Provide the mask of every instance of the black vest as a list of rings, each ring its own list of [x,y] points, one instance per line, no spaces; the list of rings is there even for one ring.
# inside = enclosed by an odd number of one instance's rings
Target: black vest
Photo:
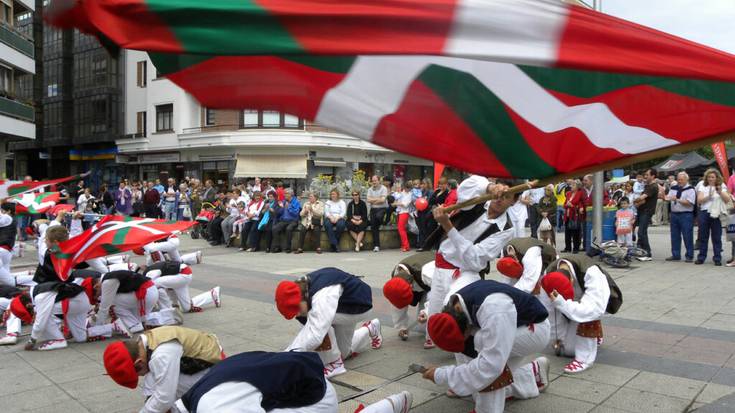
[[[34,274],[33,281],[39,284],[49,282],[56,282],[60,280],[53,266],[51,258],[51,252],[47,250],[44,256],[43,264],[38,266]]]
[[[16,287],[2,284],[0,284],[0,298],[12,299],[13,298],[17,296],[22,294],[22,290]]]
[[[605,276],[610,290],[610,296],[606,308],[606,312],[610,314],[616,314],[623,302],[623,296],[621,291],[614,280],[606,270],[590,258],[583,255],[578,255],[564,254],[558,259],[549,264],[546,270],[546,273],[557,271],[558,264],[562,259],[570,262],[574,270],[577,281],[582,291],[585,292],[585,275],[589,268],[596,265]]]
[[[127,293],[136,292],[145,282],[151,280],[148,278],[141,274],[128,270],[115,270],[104,275],[102,281],[110,280],[112,279],[119,280],[120,284],[117,293]]]
[[[15,220],[9,225],[0,228],[0,246],[6,245],[11,251],[14,246],[17,232],[16,224]]]
[[[229,357],[213,366],[200,380],[183,395],[181,399],[185,407],[192,413],[196,413],[199,401],[206,393],[221,384],[228,382],[246,382],[259,390],[262,394],[261,408],[268,412],[274,409],[303,407],[315,404],[323,398],[326,392],[326,384],[323,371],[323,364],[316,352],[288,352],[276,353],[256,351],[242,353]]]
[[[308,297],[309,308],[311,308],[311,299],[318,291],[324,288],[335,285],[342,285],[343,291],[338,304],[337,312],[345,314],[362,314],[372,309],[372,291],[369,285],[360,280],[355,276],[345,272],[336,268],[328,267],[313,272],[307,275],[309,280]]]
[[[75,280],[83,280],[87,278],[100,278],[103,274],[95,270],[87,269],[76,269],[71,272],[71,276],[69,277],[68,282],[71,282]]]
[[[50,292],[56,292],[55,302],[59,302],[65,299],[74,297],[81,293],[84,293],[84,288],[77,284],[62,282],[48,282],[36,285],[32,289],[32,297],[35,298],[38,294]]]
[[[544,321],[548,318],[548,313],[546,309],[538,299],[532,295],[505,284],[490,280],[480,280],[468,285],[457,292],[463,299],[473,324],[476,326],[480,325],[477,318],[477,314],[482,304],[489,295],[497,293],[503,293],[511,298],[516,308],[517,314],[517,327],[526,326]]]
[[[147,275],[149,271],[154,270],[160,270],[161,272],[160,276],[179,275],[181,266],[180,268],[181,263],[177,261],[159,261],[147,267],[143,275]]]

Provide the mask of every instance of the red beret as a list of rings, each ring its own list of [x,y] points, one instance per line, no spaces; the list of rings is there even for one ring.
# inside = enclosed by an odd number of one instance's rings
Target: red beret
[[[552,292],[555,290],[565,299],[574,299],[574,288],[569,278],[564,273],[558,272],[551,272],[542,277],[541,282],[542,287],[547,294]]]
[[[108,375],[119,385],[133,389],[137,388],[138,379],[138,375],[135,369],[133,359],[123,342],[119,341],[108,345],[104,352],[103,363]]]
[[[145,251],[143,247],[139,247],[132,250],[136,255],[145,255]]]
[[[508,256],[502,258],[497,261],[496,267],[499,272],[504,275],[511,278],[520,278],[523,272],[523,266],[517,259],[513,257]]]
[[[26,307],[21,301],[21,295],[20,295],[13,298],[10,303],[10,309],[11,313],[20,319],[25,323],[30,324],[33,322],[33,318],[32,314],[28,311]]]
[[[91,277],[87,278],[86,278],[82,281],[81,285],[84,289],[89,301],[91,305],[95,305],[96,303],[94,287],[94,279]]]
[[[399,309],[404,308],[411,304],[413,300],[413,292],[410,284],[405,280],[399,277],[394,277],[386,283],[383,288],[383,293],[387,300],[394,306]]]
[[[437,346],[443,350],[454,353],[458,353],[464,350],[465,337],[456,320],[450,315],[446,313],[438,313],[430,317],[428,321],[428,332],[430,337]]]
[[[300,310],[301,294],[301,290],[298,284],[292,281],[282,281],[277,287],[275,295],[276,306],[279,312],[287,319],[292,319],[298,315]]]

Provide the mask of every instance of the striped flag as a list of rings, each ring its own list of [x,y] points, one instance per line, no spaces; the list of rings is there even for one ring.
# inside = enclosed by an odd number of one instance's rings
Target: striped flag
[[[44,193],[26,193],[12,197],[11,201],[16,203],[16,214],[41,214],[45,213],[55,206],[60,198],[60,192],[46,192]]]
[[[51,180],[41,181],[28,181],[6,180],[0,179],[0,200],[11,196],[31,192],[36,192],[48,186],[81,179],[90,174],[85,172],[84,174],[80,174]]]
[[[176,231],[183,231],[188,229],[197,222],[191,221],[171,221],[149,218],[136,218],[127,216],[107,215],[82,233],[62,243],[52,251],[51,257],[55,270],[62,280],[66,280],[71,270],[75,265],[93,258],[129,251],[155,241],[166,238]]]
[[[639,155],[647,156],[673,146],[702,142],[735,129],[735,56],[585,8],[551,0],[256,0],[116,0],[68,1],[57,4],[50,21],[63,26],[74,26],[125,47],[149,51],[158,70],[210,108],[279,110],[297,115],[385,147],[469,171],[495,177],[544,178],[613,166]]]

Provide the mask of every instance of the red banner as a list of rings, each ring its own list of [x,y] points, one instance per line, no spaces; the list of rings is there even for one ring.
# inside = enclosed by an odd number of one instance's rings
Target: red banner
[[[433,182],[435,189],[438,188],[439,179],[440,179],[443,173],[445,168],[445,164],[435,162],[434,165],[434,180]]]
[[[712,147],[715,159],[722,173],[725,182],[727,182],[729,178],[729,173],[728,158],[724,142],[721,142],[716,143],[712,144]]]

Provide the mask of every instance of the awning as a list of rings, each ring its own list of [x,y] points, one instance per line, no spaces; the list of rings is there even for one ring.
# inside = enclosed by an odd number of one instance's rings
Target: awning
[[[307,176],[307,159],[305,155],[242,155],[238,154],[234,178],[260,177],[266,178],[296,178],[305,179]]]
[[[328,158],[314,158],[313,161],[315,166],[322,167],[346,167],[346,161],[342,158]]]

